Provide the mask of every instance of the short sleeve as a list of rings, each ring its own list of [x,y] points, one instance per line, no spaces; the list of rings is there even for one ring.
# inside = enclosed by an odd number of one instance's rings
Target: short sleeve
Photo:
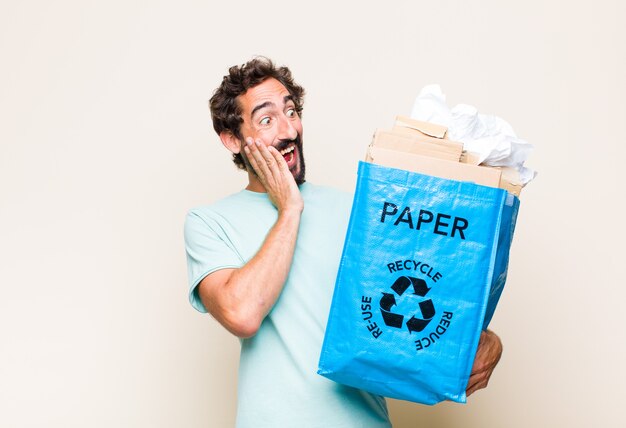
[[[207,216],[191,210],[188,214],[185,222],[184,231],[189,287],[189,299],[192,306],[200,312],[207,312],[199,297],[197,290],[198,285],[208,274],[224,268],[237,268],[242,266],[243,262],[238,254],[228,243],[228,238],[216,221]]]

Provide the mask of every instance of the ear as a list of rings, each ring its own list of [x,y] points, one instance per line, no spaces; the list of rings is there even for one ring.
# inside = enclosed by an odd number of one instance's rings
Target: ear
[[[229,131],[222,131],[219,136],[224,146],[230,151],[235,154],[241,153],[241,141],[235,137],[233,133]]]

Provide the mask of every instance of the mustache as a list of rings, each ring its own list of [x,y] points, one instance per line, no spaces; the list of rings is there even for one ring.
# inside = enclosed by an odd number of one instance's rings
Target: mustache
[[[279,151],[280,151],[288,147],[292,144],[295,144],[297,148],[301,148],[301,137],[299,133],[294,139],[285,139],[279,140],[279,141],[274,147]]]

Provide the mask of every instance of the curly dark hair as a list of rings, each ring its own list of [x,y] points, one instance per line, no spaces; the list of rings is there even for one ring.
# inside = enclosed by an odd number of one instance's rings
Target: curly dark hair
[[[209,102],[212,121],[214,129],[218,135],[225,131],[229,131],[238,139],[242,139],[240,128],[243,121],[241,107],[237,98],[251,88],[256,86],[269,78],[273,78],[283,84],[293,98],[297,113],[300,117],[302,113],[305,90],[293,80],[290,70],[286,66],[276,67],[270,59],[265,57],[256,57],[241,66],[233,66],[229,68],[228,75],[224,76],[221,84],[215,91]],[[233,161],[239,169],[247,169],[240,154],[233,154]]]

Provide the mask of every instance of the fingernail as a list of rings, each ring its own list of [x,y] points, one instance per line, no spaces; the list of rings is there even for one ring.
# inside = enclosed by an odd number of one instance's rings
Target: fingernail
[[[245,140],[247,144],[247,145],[251,145],[253,143],[253,139],[249,137],[245,139]]]

